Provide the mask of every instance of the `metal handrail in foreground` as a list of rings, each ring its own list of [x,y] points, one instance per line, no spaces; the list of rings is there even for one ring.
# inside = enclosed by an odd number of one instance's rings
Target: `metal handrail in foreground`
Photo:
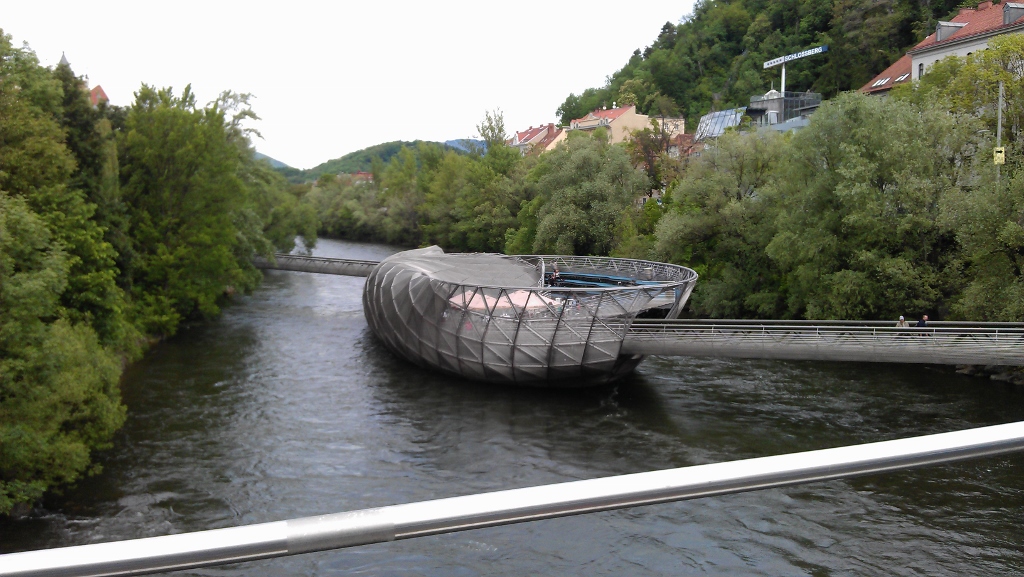
[[[362,545],[563,516],[718,495],[885,472],[1024,450],[1024,422],[954,432],[821,450],[480,494],[231,528],[126,541],[0,555],[0,577],[131,575],[185,569]]]

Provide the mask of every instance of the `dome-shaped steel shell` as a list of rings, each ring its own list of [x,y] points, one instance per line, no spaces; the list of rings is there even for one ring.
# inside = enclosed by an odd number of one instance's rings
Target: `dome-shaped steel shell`
[[[676,318],[695,285],[697,273],[684,267],[641,260],[594,257],[550,256],[510,256],[495,254],[446,254],[437,246],[394,254],[380,263],[369,275],[363,294],[364,313],[374,334],[393,352],[419,365],[476,380],[536,386],[586,386],[611,381],[629,372],[643,359],[639,355],[620,355],[621,343],[633,318],[657,309],[667,318]]]

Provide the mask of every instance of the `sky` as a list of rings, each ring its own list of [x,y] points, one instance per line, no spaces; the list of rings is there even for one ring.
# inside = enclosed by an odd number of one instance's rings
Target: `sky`
[[[128,106],[142,83],[179,91],[189,83],[201,104],[213,100],[225,89],[254,95],[253,108],[261,120],[253,125],[264,137],[254,142],[258,151],[297,168],[307,168],[371,145],[396,140],[445,140],[474,137],[486,111],[502,110],[507,132],[558,121],[554,112],[569,94],[604,85],[605,79],[625,64],[634,50],[652,44],[665,21],[675,23],[692,12],[693,0],[652,0],[630,3],[520,0],[516,2],[310,2],[299,0],[269,4],[211,1],[203,3],[102,2],[27,2],[0,0],[0,28],[19,45],[26,41],[44,66],[56,66],[64,52],[76,74],[87,76],[91,87],[100,84],[114,105]]]

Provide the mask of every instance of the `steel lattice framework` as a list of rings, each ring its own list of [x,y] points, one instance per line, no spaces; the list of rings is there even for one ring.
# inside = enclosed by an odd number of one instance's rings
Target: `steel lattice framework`
[[[369,277],[363,294],[364,312],[372,330],[393,352],[415,363],[476,380],[533,385],[583,386],[612,380],[630,372],[642,359],[641,355],[621,354],[621,344],[637,314],[659,307],[669,319],[677,317],[697,281],[697,274],[685,267],[631,259],[535,255],[513,256],[490,254],[446,254],[437,247],[399,253],[382,261]]]

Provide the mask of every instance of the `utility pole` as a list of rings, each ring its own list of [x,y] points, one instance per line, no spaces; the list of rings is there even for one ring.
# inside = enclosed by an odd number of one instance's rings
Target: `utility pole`
[[[994,153],[994,161],[997,171],[996,182],[997,194],[1000,189],[1001,166],[1005,161],[1005,150],[1002,146],[1001,142],[1002,124],[1002,114],[1004,102],[1004,84],[1002,80],[999,83],[999,91],[997,111],[997,138],[996,147]]]

